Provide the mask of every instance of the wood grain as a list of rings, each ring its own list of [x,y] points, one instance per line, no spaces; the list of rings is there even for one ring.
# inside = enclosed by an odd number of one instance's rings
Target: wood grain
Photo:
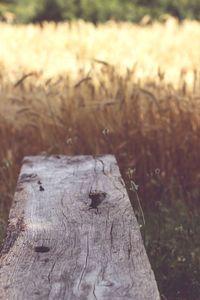
[[[109,154],[104,156],[76,156],[72,157],[62,156],[44,156],[28,157],[24,159],[15,194],[9,220],[7,235],[2,248],[0,260],[0,300],[64,299],[115,300],[119,299],[150,300],[160,299],[155,279],[146,254],[136,220],[122,179],[115,158]]]

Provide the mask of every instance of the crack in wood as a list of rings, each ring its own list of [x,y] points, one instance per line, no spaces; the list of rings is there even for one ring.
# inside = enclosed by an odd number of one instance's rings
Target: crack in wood
[[[48,281],[50,285],[51,282],[51,276],[57,261],[57,259],[53,264],[49,272],[48,277]]]
[[[92,291],[95,299],[98,300],[96,295],[95,292],[96,282],[93,287],[93,291]]]
[[[97,159],[102,165],[102,171],[105,176],[107,176],[107,174],[105,172],[105,165],[102,159],[101,159],[97,157]]]
[[[19,181],[19,183],[31,182],[36,180],[37,178],[37,174],[33,173],[27,174],[28,173],[24,173],[20,176]]]
[[[110,230],[110,238],[111,244],[111,248],[113,248],[113,222],[112,222]]]
[[[87,267],[89,254],[89,244],[88,235],[87,233],[86,244],[87,242],[86,247],[86,254],[85,263],[82,271],[78,285],[78,290],[80,286],[84,275],[85,271]]]

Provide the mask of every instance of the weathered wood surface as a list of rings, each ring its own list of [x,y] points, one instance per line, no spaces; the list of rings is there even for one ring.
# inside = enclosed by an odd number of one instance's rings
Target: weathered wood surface
[[[64,156],[36,157],[25,157],[18,182],[12,208],[10,214],[7,234],[0,257],[0,299],[6,300],[61,299],[118,300],[116,299],[153,300],[160,299],[156,283],[141,238],[137,222],[135,217],[115,159],[110,155],[96,157],[90,156],[82,156],[68,157]]]

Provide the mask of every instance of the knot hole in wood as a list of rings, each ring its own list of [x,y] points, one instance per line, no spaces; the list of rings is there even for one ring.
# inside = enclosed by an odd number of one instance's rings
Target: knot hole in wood
[[[91,209],[97,209],[98,207],[106,197],[107,194],[105,192],[94,190],[95,191],[90,191],[89,196],[90,200],[91,198],[91,203],[89,207]]]
[[[35,252],[41,253],[45,253],[50,251],[50,248],[45,246],[37,246],[34,248]]]

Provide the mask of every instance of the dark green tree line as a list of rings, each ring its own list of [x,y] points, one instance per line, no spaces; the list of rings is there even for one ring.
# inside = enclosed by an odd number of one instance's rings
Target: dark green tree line
[[[159,16],[166,13],[174,16],[181,20],[185,18],[200,19],[200,0],[122,0],[69,0],[6,0],[2,1],[0,0],[0,10],[5,10],[5,7],[16,15],[17,22],[40,22],[44,20],[55,21],[71,20],[79,18],[96,23],[97,22],[104,22],[110,19],[137,22],[146,14],[150,15],[154,19],[159,18]]]

